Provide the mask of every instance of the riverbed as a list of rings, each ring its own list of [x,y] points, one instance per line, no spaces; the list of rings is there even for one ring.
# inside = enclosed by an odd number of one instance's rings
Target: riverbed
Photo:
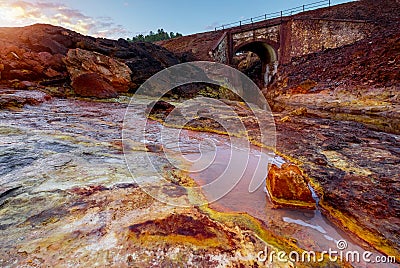
[[[265,178],[269,163],[282,164],[285,160],[270,151],[252,145],[242,148],[239,141],[233,146],[228,136],[204,132],[198,132],[182,129],[178,137],[173,134],[164,136],[162,141],[156,138],[166,127],[159,122],[149,121],[147,140],[132,138],[129,149],[123,148],[122,135],[122,123],[128,103],[135,108],[135,113],[131,115],[131,120],[146,121],[144,101],[139,99],[131,101],[129,97],[122,97],[106,102],[69,99],[54,99],[38,106],[26,106],[19,110],[0,112],[1,161],[0,186],[0,225],[1,229],[0,266],[83,265],[95,264],[99,265],[136,263],[162,265],[168,258],[173,260],[179,252],[183,255],[193,250],[183,235],[179,236],[174,249],[169,246],[160,254],[160,244],[148,245],[159,233],[155,231],[154,237],[138,241],[127,230],[137,230],[138,224],[145,224],[174,215],[191,215],[191,219],[201,218],[196,210],[198,200],[206,203],[211,200],[210,208],[221,213],[247,213],[271,233],[282,240],[283,246],[288,241],[300,249],[318,251],[337,250],[337,241],[346,240],[349,246],[345,249],[360,251],[371,250],[337,228],[317,210],[274,209],[265,190]],[[197,242],[226,232],[227,227],[233,234],[236,227],[218,223],[211,234],[204,235],[194,234],[194,245],[205,248],[203,257],[215,263],[227,264],[243,259],[256,258],[258,250],[263,250],[258,245],[268,241],[248,242],[251,254],[244,254],[245,238],[234,238],[239,242],[230,248],[229,244],[208,250],[211,246]],[[220,194],[215,187],[205,187],[228,168],[232,175],[244,171],[237,184],[232,184],[232,190],[219,199],[215,197]],[[181,185],[163,181],[163,176],[175,171],[181,167],[189,177],[202,187],[192,195]],[[146,189],[139,188],[144,180],[154,196],[148,196]],[[256,185],[254,192],[248,192],[254,173]],[[147,159],[151,157],[154,168],[149,168]],[[235,255],[239,248],[246,257]],[[151,228],[147,227],[146,235],[152,234]],[[195,262],[198,251],[190,261]],[[365,262],[354,266],[365,267]],[[246,169],[241,168],[246,159]],[[148,256],[139,260],[139,256]]]

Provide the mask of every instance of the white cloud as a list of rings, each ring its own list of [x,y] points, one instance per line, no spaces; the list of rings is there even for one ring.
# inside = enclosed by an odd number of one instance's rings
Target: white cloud
[[[116,24],[110,17],[104,17],[96,18],[85,15],[79,10],[71,8],[63,4],[59,4],[51,2],[37,2],[0,0],[0,26],[24,26],[39,23],[45,23],[64,27],[78,32],[83,34],[98,37],[115,38],[131,36],[131,34],[126,28],[121,25]]]

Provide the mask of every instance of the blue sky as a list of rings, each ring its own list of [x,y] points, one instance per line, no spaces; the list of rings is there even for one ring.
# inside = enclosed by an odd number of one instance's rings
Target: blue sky
[[[69,0],[65,1],[57,0],[0,0],[0,26],[23,26],[35,23],[48,23],[58,25],[75,30],[84,34],[111,38],[130,37],[140,33],[146,34],[151,30],[155,31],[160,28],[167,31],[179,32],[185,35],[209,30],[219,25],[264,14],[312,3],[319,0],[289,0],[285,1],[269,0],[252,0],[244,1],[222,0],[204,0],[200,1],[182,0],[116,0],[112,1],[98,0]],[[348,0],[332,0],[332,5],[351,1]]]

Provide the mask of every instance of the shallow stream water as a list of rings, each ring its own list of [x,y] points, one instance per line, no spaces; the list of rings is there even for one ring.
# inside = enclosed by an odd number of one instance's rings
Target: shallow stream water
[[[203,192],[208,200],[215,200],[209,206],[215,210],[225,212],[244,212],[260,220],[270,229],[284,237],[289,237],[300,247],[308,251],[336,251],[346,253],[352,251],[358,251],[361,255],[366,251],[373,251],[372,259],[381,254],[362,246],[349,235],[338,228],[317,210],[285,209],[274,209],[268,195],[265,184],[268,163],[273,163],[279,166],[285,162],[281,157],[252,145],[247,151],[247,144],[243,140],[243,148],[234,146],[228,137],[204,132],[197,132],[182,130],[180,140],[182,146],[176,147],[188,161],[192,163],[189,174],[201,185],[205,186],[222,177],[222,181],[228,172],[241,177],[238,183],[225,195],[221,198],[217,199],[220,194],[219,190],[214,187],[204,187]],[[397,267],[387,264],[372,264],[364,262],[361,257],[360,262],[352,262],[353,267]],[[254,193],[248,189],[253,179],[261,183]],[[346,241],[346,248],[342,250],[338,249],[338,243],[342,243]],[[234,161],[248,161],[244,171],[241,164]],[[318,203],[318,196],[313,192],[314,197]]]

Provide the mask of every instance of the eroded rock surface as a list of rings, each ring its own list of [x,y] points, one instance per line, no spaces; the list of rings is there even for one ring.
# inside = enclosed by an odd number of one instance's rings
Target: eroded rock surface
[[[326,214],[337,220],[344,227],[367,241],[387,254],[398,255],[399,249],[399,240],[396,234],[399,230],[399,221],[398,212],[400,208],[400,204],[397,198],[400,180],[399,171],[400,156],[398,151],[400,139],[398,135],[390,134],[372,130],[359,123],[344,121],[335,121],[327,119],[294,116],[290,121],[284,123],[277,121],[278,141],[277,149],[291,158],[297,159],[299,164],[305,172],[314,181],[321,196],[319,205],[325,210]]]
[[[262,266],[256,255],[267,246],[272,250],[301,250],[285,238],[275,235],[257,220],[239,215],[227,215],[197,206],[197,200],[203,198],[200,192],[190,192],[178,184],[165,181],[160,174],[150,168],[145,160],[148,156],[154,159],[153,165],[166,172],[171,170],[160,151],[148,151],[139,136],[132,137],[130,143],[131,149],[124,151],[133,162],[132,170],[135,178],[147,181],[153,194],[167,196],[170,202],[181,205],[177,207],[156,200],[136,184],[126,166],[121,140],[121,124],[130,99],[121,97],[113,102],[93,102],[69,99],[53,99],[38,106],[26,106],[17,112],[2,110],[0,114],[1,123],[0,128],[0,177],[0,266],[70,266],[79,267],[115,265],[119,267],[136,266],[146,267],[154,265],[163,266],[213,267],[218,266]],[[132,103],[135,112],[130,117],[131,121],[145,120],[144,113],[146,107],[138,100]],[[161,127],[154,122],[153,131],[159,132]],[[137,126],[133,124],[131,129],[135,130]]]
[[[268,88],[263,90],[264,94],[270,100],[270,104],[275,111],[280,112],[284,110],[289,111],[304,107],[314,116],[339,120],[349,120],[363,123],[377,130],[400,134],[399,99],[400,79],[400,50],[399,16],[400,6],[398,1],[388,0],[379,2],[367,0],[337,6],[331,9],[313,11],[309,14],[318,14],[324,17],[342,18],[346,17],[373,21],[374,25],[369,36],[353,44],[333,49],[326,49],[320,52],[292,59],[289,63],[279,65],[278,73],[273,82]]]
[[[25,105],[38,105],[42,103],[51,99],[51,96],[43,92],[35,90],[29,91],[19,90],[4,88],[0,88],[0,109],[6,109],[21,108]]]

